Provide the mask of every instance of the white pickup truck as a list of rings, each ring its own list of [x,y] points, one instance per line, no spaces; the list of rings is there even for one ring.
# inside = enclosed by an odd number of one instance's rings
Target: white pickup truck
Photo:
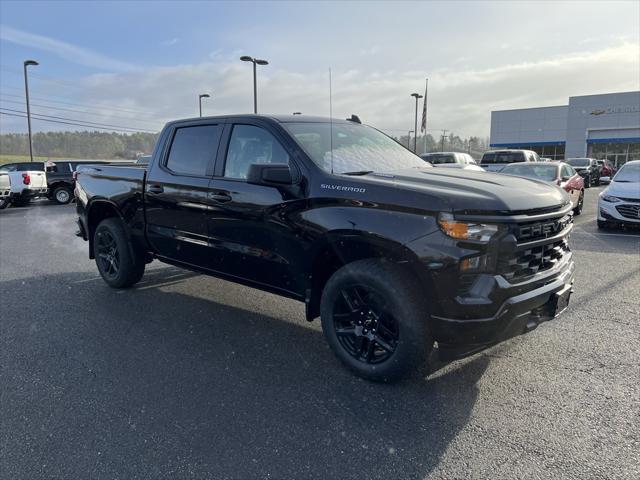
[[[10,176],[6,173],[0,173],[0,210],[4,209],[10,205],[11,185],[11,181]]]
[[[48,191],[46,174],[44,170],[42,162],[22,162],[20,163],[7,164],[0,166],[0,173],[6,173],[10,176],[11,189],[10,202],[16,206],[23,206],[28,204],[33,198],[46,196]]]

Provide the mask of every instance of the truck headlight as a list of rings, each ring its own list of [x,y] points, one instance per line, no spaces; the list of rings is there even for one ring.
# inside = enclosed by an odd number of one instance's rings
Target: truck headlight
[[[614,196],[606,195],[601,195],[602,200],[607,202],[614,203],[620,201],[620,199]]]
[[[498,232],[498,225],[488,224],[474,223],[454,220],[453,215],[449,213],[440,213],[438,219],[438,223],[442,231],[447,235],[453,238],[461,240],[468,240],[477,241],[485,243],[489,241],[492,236]]]

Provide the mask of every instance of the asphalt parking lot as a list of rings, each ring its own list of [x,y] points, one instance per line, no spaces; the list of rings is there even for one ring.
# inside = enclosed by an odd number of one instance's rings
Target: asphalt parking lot
[[[595,213],[598,188],[587,190],[584,215],[578,217],[571,241],[577,264],[576,290],[569,311],[534,331],[469,358],[442,366],[431,377],[390,385],[373,384],[354,377],[339,365],[323,339],[318,322],[306,323],[302,304],[154,262],[136,289],[113,291],[102,282],[82,240],[74,236],[74,208],[40,202],[28,208],[10,208],[0,213],[0,479],[64,478],[361,479],[387,478],[500,479],[527,478],[640,479],[640,236],[636,233],[597,231]]]

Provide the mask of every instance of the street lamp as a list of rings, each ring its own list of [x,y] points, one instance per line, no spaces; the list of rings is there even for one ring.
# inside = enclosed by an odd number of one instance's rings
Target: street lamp
[[[211,95],[204,93],[206,94],[200,94],[199,97],[199,116],[202,117],[202,98],[209,98],[210,96]]]
[[[25,91],[28,125],[29,148],[30,154],[30,161],[33,162],[33,155],[32,132],[30,111],[29,92],[28,83],[27,66],[36,66],[40,64],[34,60],[27,60],[23,62],[24,70]]]
[[[248,56],[243,56],[239,58],[241,61],[252,62],[253,66],[253,75],[254,97],[254,113],[258,114],[257,113],[257,94],[256,71],[256,65],[268,65],[268,60],[259,59]]]
[[[423,97],[423,96],[417,93],[413,93],[409,96],[415,97],[415,110],[414,139],[414,153],[417,153],[417,124],[418,104],[418,100]]]
[[[413,130],[409,130],[408,133],[407,148],[410,149],[410,146],[411,134],[415,132]]]

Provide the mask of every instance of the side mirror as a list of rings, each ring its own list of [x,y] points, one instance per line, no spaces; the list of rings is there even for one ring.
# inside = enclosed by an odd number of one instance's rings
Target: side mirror
[[[608,176],[603,176],[605,177],[600,177],[600,183],[607,185],[611,183],[611,178]]]
[[[287,164],[252,164],[249,168],[247,176],[247,183],[251,184],[271,186],[290,185],[293,183],[293,177],[290,166]]]

